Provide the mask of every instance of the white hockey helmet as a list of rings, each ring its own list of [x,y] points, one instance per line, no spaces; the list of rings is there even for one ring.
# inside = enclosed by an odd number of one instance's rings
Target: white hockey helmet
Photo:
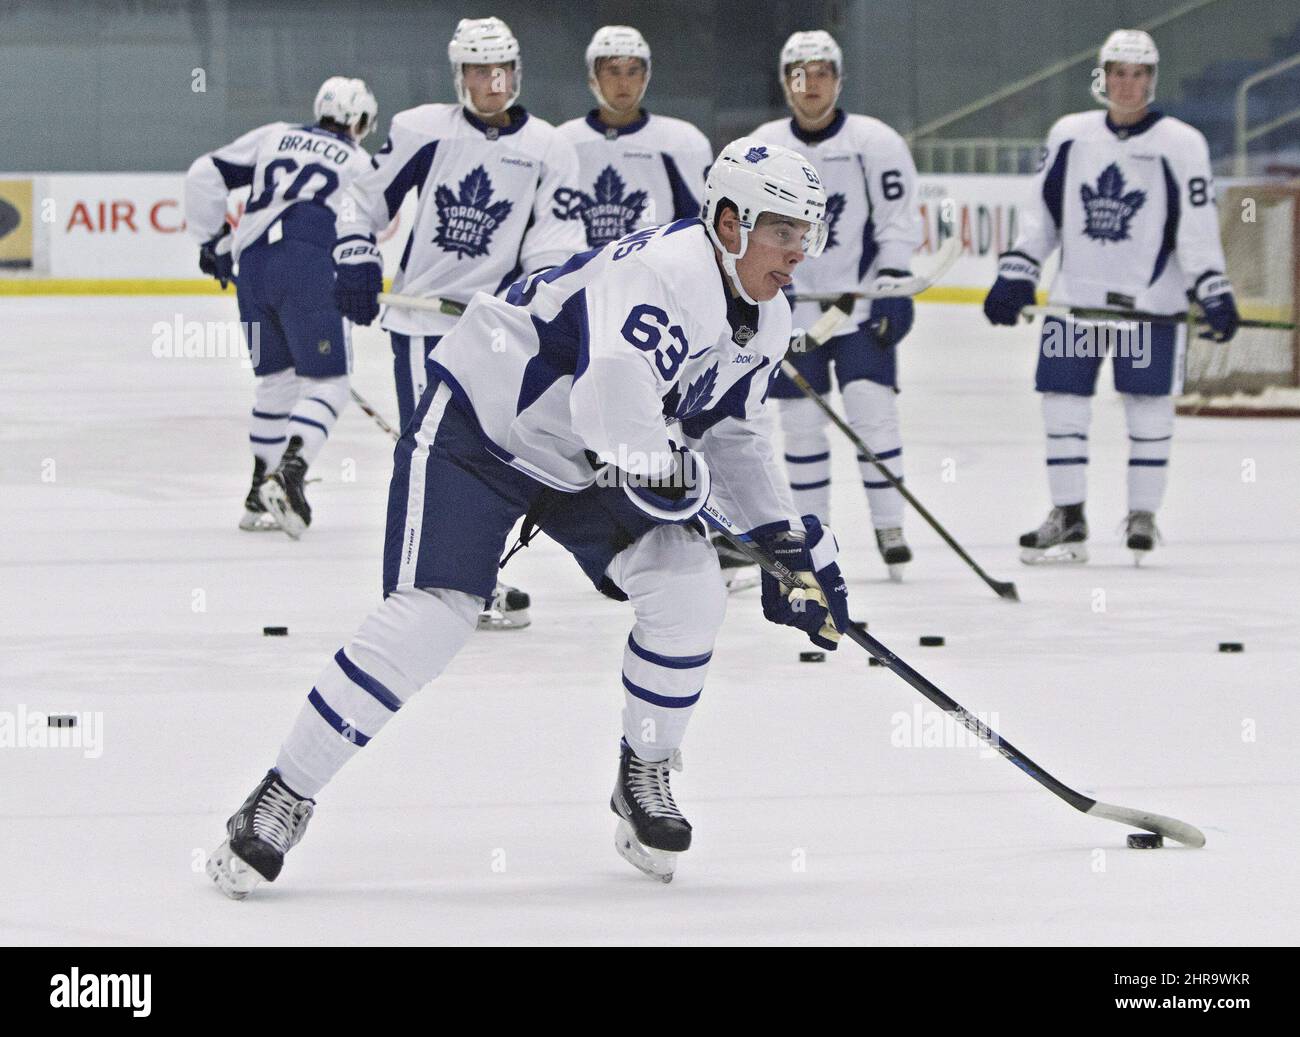
[[[843,65],[841,48],[829,32],[822,30],[796,31],[787,40],[781,49],[778,74],[787,103],[793,107],[790,88],[786,78],[791,66],[816,61],[830,62],[834,67],[837,78],[836,94],[828,106],[817,118],[821,118],[834,107],[837,102],[842,85]]]
[[[448,46],[448,53],[459,103],[479,117],[485,114],[474,107],[464,83],[463,68],[465,64],[499,64],[514,63],[513,92],[504,108],[508,109],[516,103],[521,89],[522,63],[518,41],[506,23],[496,16],[478,19],[460,19]]]
[[[602,95],[596,77],[596,63],[601,58],[624,57],[638,58],[644,61],[646,71],[645,80],[641,93],[636,102],[638,106],[650,81],[651,69],[651,52],[647,42],[639,31],[633,27],[622,25],[606,25],[595,32],[586,50],[586,60],[589,86],[600,107],[613,110]]]
[[[1151,79],[1146,99],[1139,108],[1148,106],[1154,100],[1158,71],[1159,53],[1152,37],[1143,30],[1121,29],[1112,32],[1100,48],[1098,54],[1098,66],[1093,70],[1091,92],[1099,103],[1107,106],[1111,103],[1107,95],[1105,80],[1105,65],[1110,62],[1131,63],[1151,66]]]
[[[723,267],[739,295],[750,304],[757,302],[745,292],[736,270],[736,262],[747,252],[749,236],[763,212],[780,214],[811,224],[800,245],[808,258],[820,255],[827,241],[826,194],[816,171],[802,155],[792,149],[766,143],[754,137],[741,137],[726,145],[710,169],[705,184],[702,215],[709,237],[720,251]],[[740,223],[740,247],[738,252],[731,253],[720,240],[715,225],[719,211],[725,201],[736,209]]]
[[[313,109],[315,117],[318,121],[325,118],[348,128],[355,140],[361,140],[373,130],[378,114],[377,100],[362,79],[340,76],[332,76],[323,83],[316,96]]]

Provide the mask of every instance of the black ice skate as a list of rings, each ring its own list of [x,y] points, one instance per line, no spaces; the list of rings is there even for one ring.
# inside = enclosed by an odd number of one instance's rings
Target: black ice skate
[[[1029,565],[1055,563],[1085,563],[1088,559],[1086,544],[1088,529],[1081,504],[1054,507],[1047,518],[1037,530],[1022,535],[1019,540],[1022,562]]]
[[[711,537],[711,543],[717,553],[725,585],[729,593],[733,593],[758,586],[762,580],[753,560],[737,549],[724,537],[718,532]]]
[[[900,527],[890,527],[875,530],[876,539],[882,558],[886,564],[892,581],[901,583],[903,574],[903,565],[912,561],[912,554]]]
[[[1125,529],[1127,536],[1126,546],[1134,552],[1135,565],[1140,565],[1146,554],[1152,550],[1161,537],[1154,521],[1154,513],[1147,511],[1130,511],[1125,521]]]
[[[636,756],[623,739],[618,777],[610,802],[611,809],[620,818],[616,832],[616,849],[621,856],[643,872],[664,882],[671,882],[677,855],[690,847],[692,828],[674,802],[669,783],[669,771],[682,769],[681,752],[675,749],[670,759],[660,762],[646,762]]]
[[[299,797],[281,781],[278,771],[272,769],[227,823],[228,838],[209,857],[206,870],[220,890],[232,899],[243,900],[260,881],[274,881],[281,871],[285,854],[301,839],[314,810],[314,800]]]
[[[277,468],[259,487],[259,498],[264,507],[279,523],[280,527],[293,539],[298,539],[311,522],[311,509],[305,497],[305,487],[307,464],[300,455],[303,440],[298,436],[291,437]]]
[[[259,488],[266,475],[266,462],[260,458],[255,458],[252,483],[244,502],[244,512],[239,524],[240,529],[246,531],[274,531],[280,528],[274,516],[267,511],[259,498]]]
[[[531,621],[529,615],[530,597],[525,591],[498,582],[487,608],[478,615],[477,629],[495,631],[521,629],[529,626]]]

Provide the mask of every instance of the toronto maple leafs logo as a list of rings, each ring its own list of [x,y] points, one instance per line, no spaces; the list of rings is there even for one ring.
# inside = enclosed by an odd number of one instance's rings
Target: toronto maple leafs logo
[[[437,186],[434,199],[440,221],[433,242],[446,251],[457,253],[458,259],[485,256],[490,246],[492,234],[508,217],[514,207],[509,200],[492,201],[493,185],[484,167],[480,165],[466,175],[459,185],[456,196],[446,185]]]
[[[769,156],[768,150],[766,146],[759,146],[755,147],[751,147],[745,156],[746,161],[756,164]]]
[[[701,412],[707,408],[717,381],[718,371],[718,363],[716,362],[689,385],[686,392],[670,413],[679,420],[685,420]],[[675,387],[674,392],[678,391]]]
[[[556,191],[556,201],[563,209],[556,209],[556,215],[565,219],[583,219],[589,247],[598,247],[621,238],[633,230],[640,220],[647,204],[647,192],[642,189],[625,195],[626,185],[613,166],[607,166],[596,178],[592,194],[577,190],[562,188]]]
[[[827,196],[826,207],[827,239],[824,249],[834,248],[838,243],[836,235],[836,225],[844,210],[846,198],[843,192],[837,192]]]
[[[1135,190],[1125,193],[1125,182],[1117,164],[1112,162],[1100,175],[1095,189],[1085,183],[1080,187],[1085,214],[1085,234],[1094,240],[1116,242],[1127,240],[1130,236],[1129,226],[1132,218],[1145,202],[1146,191]]]

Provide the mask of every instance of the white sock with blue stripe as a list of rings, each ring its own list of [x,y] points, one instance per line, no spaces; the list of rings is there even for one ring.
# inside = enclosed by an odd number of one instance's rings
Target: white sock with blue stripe
[[[625,692],[624,735],[635,754],[645,761],[660,761],[668,759],[674,749],[680,746],[693,709],[700,697],[711,657],[711,651],[693,655],[669,655],[656,652],[645,646],[650,637],[638,624],[630,635],[625,649],[622,678]]]
[[[275,765],[286,784],[301,796],[313,798],[357,751],[364,747],[417,691],[441,672],[474,632],[482,600],[457,591],[397,590],[365,619],[350,644],[338,651],[318,679],[280,751]]]
[[[253,455],[266,463],[268,471],[273,470],[278,463],[287,442],[287,430],[290,414],[299,396],[298,380],[292,368],[256,379],[255,398],[249,426],[249,440]]]
[[[1174,424],[1175,406],[1173,396],[1144,396],[1123,394],[1130,442],[1130,454],[1127,471],[1128,503],[1130,511],[1156,512],[1161,505],[1166,487]]]
[[[780,418],[784,439],[784,456],[796,511],[799,515],[813,514],[824,524],[829,526],[830,488],[830,444],[827,432],[827,419],[811,399],[779,399]]]
[[[1046,461],[1050,493],[1054,507],[1084,503],[1087,492],[1088,436],[1091,413],[1091,397],[1059,393],[1043,393],[1042,398],[1042,411],[1046,436]]]
[[[903,477],[903,467],[901,433],[896,394],[893,388],[859,378],[841,387],[847,422],[889,472],[901,481]],[[903,522],[904,503],[902,496],[874,464],[859,455],[858,461],[874,528],[881,529],[901,527]]]
[[[299,378],[300,396],[289,417],[289,434],[299,436],[302,440],[300,454],[309,466],[320,452],[349,398],[349,378],[345,376],[322,379]]]

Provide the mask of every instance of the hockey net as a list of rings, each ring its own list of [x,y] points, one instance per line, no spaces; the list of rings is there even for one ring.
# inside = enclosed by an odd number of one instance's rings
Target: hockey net
[[[1300,182],[1237,183],[1224,189],[1219,200],[1219,216],[1227,269],[1243,318],[1295,322],[1300,294]],[[1300,335],[1297,331],[1242,328],[1228,344],[1220,344],[1189,334],[1184,395],[1177,401],[1179,414],[1222,416],[1300,416]]]

